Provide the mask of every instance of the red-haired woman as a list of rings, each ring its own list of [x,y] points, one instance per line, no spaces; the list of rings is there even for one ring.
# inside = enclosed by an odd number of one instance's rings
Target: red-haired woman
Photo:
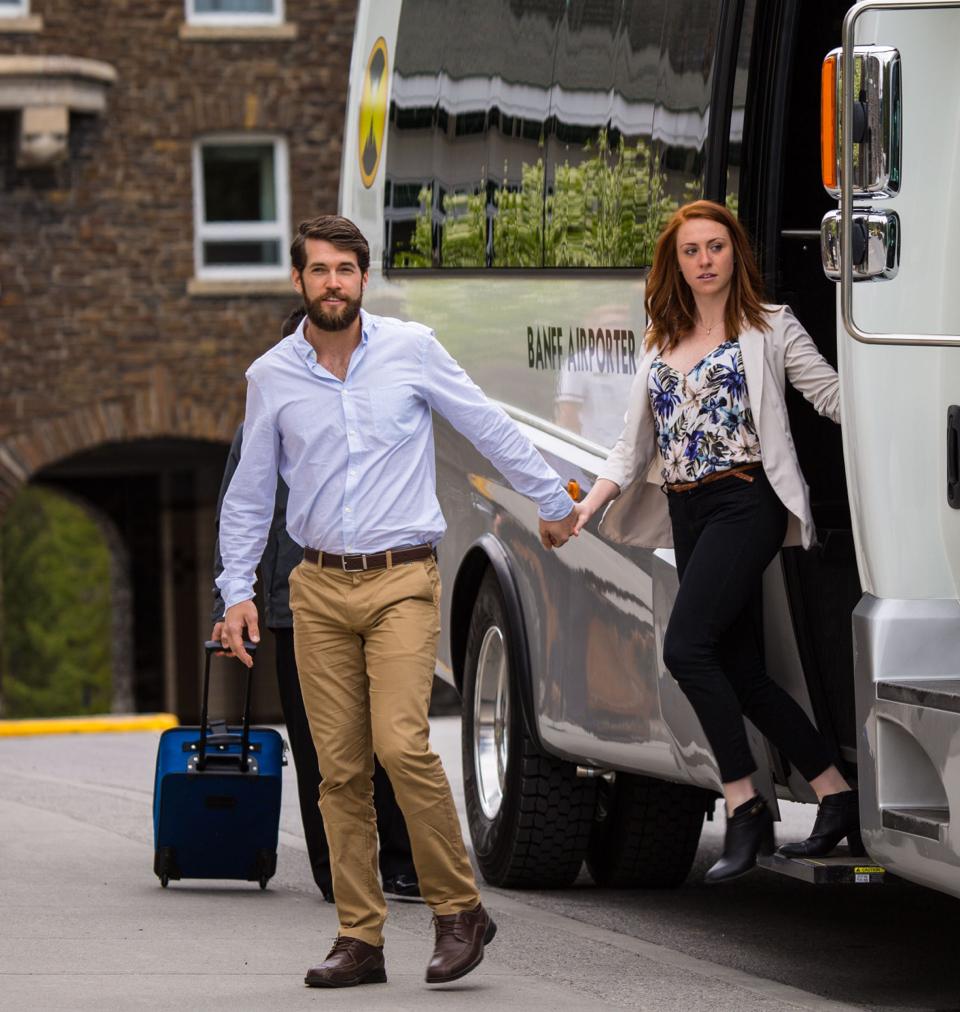
[[[812,836],[781,851],[793,855],[825,855],[846,836],[853,850],[860,847],[857,797],[836,768],[832,751],[796,702],[767,675],[762,652],[761,576],[784,543],[810,546],[815,536],[807,488],[792,444],[784,394],[786,378],[824,415],[839,422],[839,379],[787,306],[764,305],[759,272],[742,226],[722,205],[698,200],[677,210],[659,238],[646,288],[647,349],[631,391],[624,430],[591,491],[580,506],[577,533],[596,511],[616,499],[602,520],[600,531],[614,540],[647,547],[674,546],[680,584],[664,641],[664,661],[694,708],[717,760],[728,814],[723,855],[707,874],[709,883],[734,878],[754,868],[758,853],[773,851],[773,819],[750,779],[756,769],[744,727],[744,714],[792,761],[816,792],[820,805]],[[658,482],[647,481],[652,465]]]

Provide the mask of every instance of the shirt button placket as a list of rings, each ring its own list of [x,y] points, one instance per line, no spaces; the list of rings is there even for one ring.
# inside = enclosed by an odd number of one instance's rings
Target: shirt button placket
[[[345,384],[341,391],[341,401],[343,409],[348,448],[348,466],[344,489],[344,502],[342,516],[344,551],[353,554],[355,547],[355,516],[352,505],[355,497],[357,469],[354,462],[354,454],[359,450],[357,432],[357,421],[355,416],[353,400]]]

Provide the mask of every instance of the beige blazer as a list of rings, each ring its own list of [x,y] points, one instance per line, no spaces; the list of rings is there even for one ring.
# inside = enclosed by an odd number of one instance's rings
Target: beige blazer
[[[825,360],[788,306],[767,306],[771,331],[747,329],[739,337],[749,402],[758,432],[764,470],[774,490],[789,512],[785,545],[801,544],[808,549],[816,540],[809,500],[809,490],[800,469],[789,424],[785,400],[785,377],[809,400],[820,414],[840,422],[839,376]],[[648,390],[648,375],[657,350],[645,354],[631,387],[623,432],[598,476],[616,483],[623,492],[605,511],[598,530],[612,541],[643,547],[673,547],[672,533],[665,494],[660,489],[662,460],[656,446],[656,431]]]

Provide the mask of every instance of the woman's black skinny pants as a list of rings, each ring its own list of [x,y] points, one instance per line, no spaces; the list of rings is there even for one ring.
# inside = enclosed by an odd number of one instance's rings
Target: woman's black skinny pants
[[[789,759],[809,782],[834,763],[830,748],[794,699],[767,675],[763,655],[762,614],[762,574],[782,546],[787,520],[786,510],[761,469],[748,472],[752,482],[733,476],[681,493],[668,493],[680,586],[664,639],[664,662],[693,706],[718,763],[721,779],[725,784],[748,776],[756,770],[743,723],[744,714]]]

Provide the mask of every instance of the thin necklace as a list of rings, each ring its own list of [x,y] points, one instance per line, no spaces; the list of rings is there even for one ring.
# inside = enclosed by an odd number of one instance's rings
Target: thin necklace
[[[712,331],[722,320],[717,320],[709,327],[701,321],[700,326],[704,329],[706,334],[708,337],[711,335]]]

